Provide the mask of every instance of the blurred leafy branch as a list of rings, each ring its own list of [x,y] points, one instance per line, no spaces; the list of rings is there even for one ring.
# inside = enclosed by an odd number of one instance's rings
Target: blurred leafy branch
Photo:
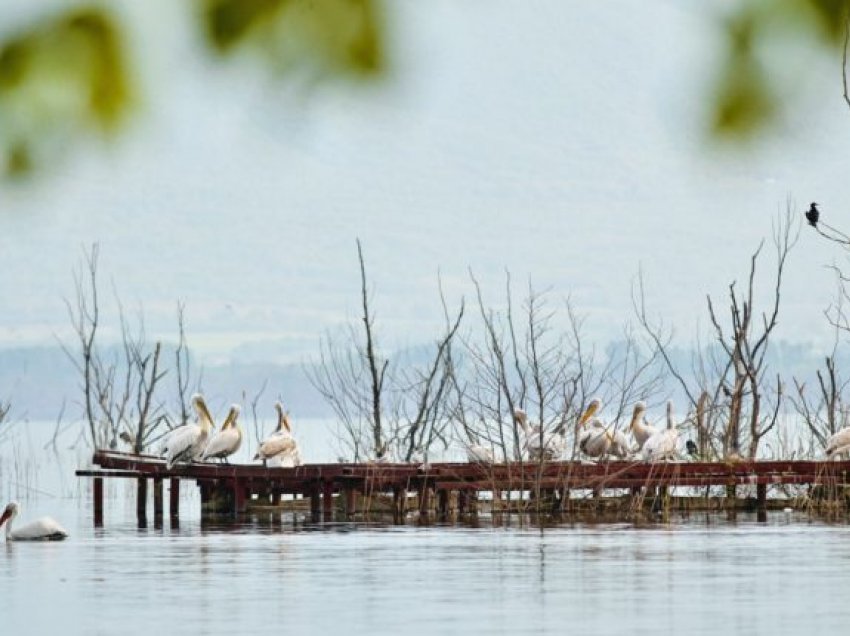
[[[133,80],[133,56],[127,52],[127,38],[120,18],[105,4],[83,4],[49,16],[26,28],[0,37],[0,175],[19,177],[30,174],[62,153],[72,140],[96,134],[113,135],[129,117],[138,91]],[[257,53],[272,68],[283,74],[299,71],[321,80],[349,77],[372,80],[385,73],[385,27],[376,0],[194,0],[199,27],[210,50],[220,58],[242,51]],[[790,41],[814,43],[829,54],[843,53],[845,98],[850,103],[846,89],[846,68],[849,0],[752,0],[734,4],[723,23],[723,56],[710,95],[708,127],[713,137],[740,143],[762,131],[781,117],[788,92],[781,89],[794,85],[793,71],[769,54]]]
[[[91,134],[114,134],[129,117],[136,97],[132,56],[127,51],[127,37],[121,19],[104,4],[85,4],[43,17],[35,24],[0,39],[0,175],[19,177],[29,175],[61,153],[71,140]],[[378,78],[385,70],[383,23],[375,0],[194,0],[200,27],[211,50],[223,57],[245,48],[261,53],[270,66],[285,73],[298,69],[322,80],[350,76],[360,79]]]
[[[721,64],[712,96],[710,130],[716,138],[743,141],[763,131],[781,117],[785,98],[790,91],[782,90],[794,86],[798,78],[783,60],[775,60],[770,53],[793,41],[813,42],[829,53],[841,52],[844,60],[842,84],[846,87],[846,63],[850,0],[752,0],[738,3],[724,22],[725,43],[725,58]]]

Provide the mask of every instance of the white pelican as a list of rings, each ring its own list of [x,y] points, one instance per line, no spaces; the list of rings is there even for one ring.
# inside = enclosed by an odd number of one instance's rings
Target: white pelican
[[[465,449],[466,451],[467,461],[471,463],[488,464],[493,464],[495,461],[495,456],[492,449],[476,443],[471,443],[466,445]]]
[[[63,540],[68,536],[68,532],[57,522],[49,516],[42,517],[13,531],[12,526],[15,518],[19,512],[19,504],[13,501],[8,504],[0,517],[0,528],[6,522],[6,541],[40,540]]]
[[[644,415],[647,407],[643,401],[638,401],[635,405],[633,411],[632,419],[630,423],[630,430],[638,445],[638,450],[641,450],[648,439],[657,433],[657,429],[645,422]]]
[[[677,456],[678,436],[678,432],[673,423],[672,406],[672,401],[667,401],[667,428],[657,432],[648,439],[647,439],[642,448],[642,455],[644,460],[652,462],[664,460],[675,460]]]
[[[202,455],[203,460],[214,458],[219,458],[226,461],[229,456],[237,452],[241,446],[243,434],[242,430],[237,421],[240,411],[239,405],[233,404],[219,432],[212,437]]]
[[[296,467],[302,464],[300,452],[298,445],[291,432],[291,426],[288,415],[285,411],[281,402],[276,402],[275,406],[278,416],[278,424],[276,430],[262,442],[254,458],[278,467]]]
[[[828,438],[825,451],[828,460],[843,455],[850,458],[850,427],[845,427]]]
[[[578,422],[579,436],[579,447],[582,452],[591,457],[601,457],[608,453],[611,443],[611,438],[601,421],[594,417],[602,405],[600,398],[594,398],[588,405],[586,409],[580,417]]]
[[[514,411],[514,416],[524,433],[523,448],[529,459],[533,461],[544,460],[555,460],[561,457],[567,446],[566,437],[560,432],[546,433],[541,425],[529,424],[527,416],[524,410],[517,407]]]
[[[185,425],[177,428],[168,436],[163,444],[166,458],[167,468],[171,468],[177,462],[189,462],[200,458],[205,448],[211,431],[214,426],[213,420],[201,394],[196,394],[191,398],[198,417],[198,422]]]
[[[622,459],[629,455],[628,441],[622,432],[614,430],[604,424],[600,419],[595,417],[601,406],[600,398],[594,398],[579,419],[578,426],[580,430],[579,437],[579,447],[582,452],[591,457],[600,458],[608,454],[613,454]]]

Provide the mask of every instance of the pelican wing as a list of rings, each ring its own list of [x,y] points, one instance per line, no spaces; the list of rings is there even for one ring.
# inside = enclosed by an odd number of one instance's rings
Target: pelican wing
[[[626,458],[629,454],[629,445],[628,440],[622,431],[615,431],[611,433],[611,446],[609,450],[611,453],[622,459]]]
[[[612,436],[603,424],[599,420],[595,420],[586,426],[585,430],[580,434],[579,443],[580,450],[590,457],[601,457],[608,453],[612,443]]]
[[[202,457],[203,459],[227,457],[237,452],[241,446],[242,438],[242,430],[238,427],[230,427],[220,431],[210,440],[203,453]]]
[[[287,433],[281,434],[276,432],[262,442],[258,450],[256,458],[265,459],[271,458],[288,452],[292,452],[297,449],[297,444],[294,438]]]
[[[68,537],[68,532],[60,524],[50,517],[42,517],[19,528],[14,529],[9,536],[10,539],[18,541],[35,540],[60,540]]]
[[[675,429],[665,429],[658,432],[647,440],[642,449],[644,460],[652,462],[676,458],[678,442],[678,431]]]
[[[841,452],[846,452],[850,450],[850,427],[845,427],[834,434],[827,440],[826,449],[826,453],[828,457]]]
[[[632,433],[640,449],[642,449],[647,441],[654,435],[658,433],[658,429],[647,423],[645,419],[643,422],[636,422],[632,428]]]
[[[197,424],[190,424],[178,428],[173,432],[169,438],[166,456],[166,461],[169,468],[174,464],[180,461],[191,461],[199,452],[197,448],[200,440],[206,441],[206,435],[201,426]]]
[[[479,463],[492,464],[494,461],[494,454],[492,449],[476,444],[471,444],[466,447],[467,460],[472,463]]]

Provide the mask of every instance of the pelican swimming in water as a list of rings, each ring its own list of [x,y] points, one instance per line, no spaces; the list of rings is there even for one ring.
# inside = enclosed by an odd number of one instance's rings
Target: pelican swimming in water
[[[233,404],[219,432],[212,437],[203,453],[202,458],[204,460],[215,458],[219,458],[226,461],[229,456],[237,452],[242,444],[243,432],[237,421],[240,411],[239,405]]]
[[[827,439],[825,451],[828,460],[837,457],[845,456],[845,458],[850,457],[850,427],[845,427],[840,430]]]
[[[524,432],[523,449],[529,460],[535,461],[542,460],[552,461],[561,457],[566,449],[567,445],[566,438],[562,432],[546,433],[541,425],[529,424],[526,412],[517,407],[514,411],[514,417]]]
[[[264,464],[268,462],[277,467],[296,467],[302,464],[300,452],[297,442],[292,434],[289,418],[281,402],[276,402],[275,406],[278,416],[278,422],[276,430],[262,442],[254,458],[263,460]]]
[[[632,418],[630,424],[630,430],[638,445],[638,451],[642,449],[647,440],[657,433],[657,429],[645,421],[644,415],[647,407],[643,401],[638,401],[634,406]]]
[[[207,444],[210,433],[214,426],[214,422],[203,398],[199,393],[192,396],[192,404],[196,411],[198,419],[196,423],[187,424],[177,428],[168,436],[163,444],[163,449],[165,453],[167,468],[171,468],[177,462],[190,462],[200,458]]]
[[[578,423],[579,433],[579,447],[582,452],[590,457],[601,458],[608,454],[612,454],[622,459],[626,458],[629,454],[628,441],[622,432],[614,430],[604,424],[599,418],[595,417],[601,406],[600,398],[594,398],[579,419]]]
[[[672,410],[672,401],[667,401],[667,428],[659,431],[646,440],[642,448],[642,456],[645,461],[655,462],[665,460],[673,460],[677,459],[678,431],[674,426]]]
[[[19,504],[13,501],[6,506],[0,518],[0,528],[6,523],[5,537],[7,541],[46,540],[63,540],[68,536],[68,532],[57,522],[49,516],[42,517],[23,526],[13,530],[12,526],[15,518],[19,513]]]

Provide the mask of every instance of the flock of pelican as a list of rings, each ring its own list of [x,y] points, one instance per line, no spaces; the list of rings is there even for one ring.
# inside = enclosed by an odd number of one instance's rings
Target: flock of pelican
[[[578,419],[578,447],[582,454],[593,459],[601,459],[612,456],[621,459],[634,458],[649,462],[668,461],[676,460],[679,456],[679,436],[673,417],[671,401],[667,403],[667,428],[659,429],[646,422],[646,404],[638,401],[634,406],[629,428],[636,446],[631,445],[625,433],[606,423],[597,416],[603,402],[598,398],[593,398]],[[547,432],[538,424],[530,422],[525,411],[517,407],[513,415],[521,431],[521,451],[524,458],[531,461],[545,460],[550,461],[562,459],[569,446],[562,426],[552,432]],[[493,450],[478,443],[471,443],[466,446],[467,461],[478,463],[493,463],[495,459]],[[850,453],[850,429],[847,430],[846,448]]]
[[[596,397],[588,405],[577,422],[579,450],[589,458],[600,459],[611,456],[622,459],[631,458],[651,462],[676,460],[679,456],[679,434],[673,417],[671,401],[667,403],[666,427],[658,428],[648,423],[645,417],[646,404],[641,401],[635,403],[628,428],[636,445],[631,447],[625,434],[596,416],[603,403]],[[164,438],[160,454],[165,456],[168,468],[177,463],[218,459],[225,461],[241,447],[243,432],[237,421],[240,411],[239,405],[232,405],[220,429],[214,434],[214,420],[202,396],[196,393],[191,399],[198,421],[175,428]],[[522,453],[529,460],[557,460],[562,458],[568,447],[563,427],[547,433],[539,424],[530,422],[525,411],[516,408],[513,415],[522,432]],[[278,421],[275,431],[262,441],[254,458],[272,466],[294,467],[302,464],[299,447],[292,433],[291,422],[281,403],[275,403]],[[0,516],[0,528],[5,524],[6,541],[49,540],[63,540],[69,533],[51,517],[43,517],[13,530],[13,524],[20,511],[19,503],[13,501],[7,505]],[[838,431],[826,440],[826,458],[831,459],[843,457],[850,459],[850,425]],[[493,449],[476,443],[466,445],[467,461],[478,463],[494,463],[495,457]]]
[[[201,394],[195,394],[192,398],[192,404],[197,416],[197,421],[175,428],[164,437],[159,454],[165,457],[168,469],[180,462],[206,461],[214,459],[225,461],[240,449],[243,437],[243,432],[237,421],[240,413],[240,405],[232,404],[220,429],[213,434],[215,427],[214,420]],[[278,423],[274,432],[262,442],[254,459],[260,459],[267,465],[289,467],[301,465],[301,457],[298,445],[292,434],[291,422],[281,403],[277,402],[275,406],[278,417]]]

